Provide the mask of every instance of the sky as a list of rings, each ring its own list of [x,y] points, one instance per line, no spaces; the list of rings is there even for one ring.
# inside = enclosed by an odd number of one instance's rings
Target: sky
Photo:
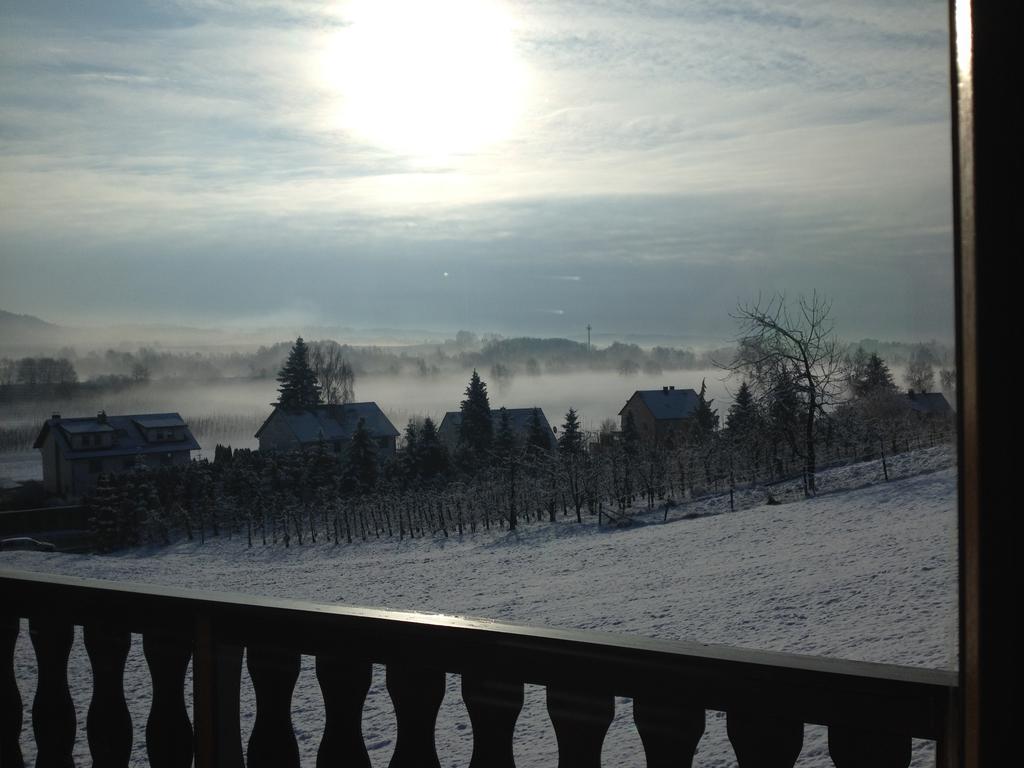
[[[377,0],[346,2],[307,0],[0,0],[0,308],[65,323],[151,322],[245,328],[272,324],[439,329],[584,338],[588,322],[596,333],[663,334],[713,343],[735,336],[735,306],[781,290],[791,297],[817,290],[831,299],[838,332],[846,338],[951,340],[953,333],[951,144],[946,3],[928,0],[824,2],[817,0],[534,0]]]

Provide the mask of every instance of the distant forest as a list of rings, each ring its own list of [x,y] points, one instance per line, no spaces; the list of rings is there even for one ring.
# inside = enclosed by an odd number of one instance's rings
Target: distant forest
[[[656,375],[666,371],[703,370],[732,363],[736,349],[731,346],[707,350],[658,346],[645,348],[636,344],[617,342],[601,347],[567,339],[484,336],[461,330],[456,336],[441,343],[402,347],[356,346],[325,340],[308,342],[312,351],[333,352],[347,362],[357,379],[366,376],[411,376],[426,377],[478,369],[497,382],[517,376],[533,376],[591,370],[616,372],[626,376],[641,373]],[[158,346],[141,346],[131,351],[113,348],[80,354],[68,346],[49,357],[0,358],[0,394],[7,397],[68,396],[82,389],[116,390],[159,380],[200,382],[227,379],[265,380],[274,378],[287,357],[294,340],[286,340],[251,351],[196,352],[164,349]],[[952,368],[954,355],[950,347],[934,342],[922,345],[866,339],[849,345],[851,352],[859,347],[882,358],[891,366],[904,366],[923,349],[935,367]]]

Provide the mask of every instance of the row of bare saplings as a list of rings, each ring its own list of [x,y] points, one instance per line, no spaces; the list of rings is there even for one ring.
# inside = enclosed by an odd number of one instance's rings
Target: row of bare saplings
[[[374,487],[353,492],[332,481],[329,467],[317,467],[315,454],[279,457],[256,473],[240,461],[230,468],[198,461],[183,469],[171,468],[129,476],[121,487],[111,491],[112,477],[91,502],[101,550],[142,543],[168,543],[178,535],[204,542],[208,536],[244,536],[248,544],[300,545],[324,542],[336,544],[375,539],[461,536],[491,529],[515,530],[524,524],[591,518],[602,524],[624,525],[638,512],[660,507],[663,519],[744,508],[804,493],[807,469],[798,442],[766,431],[743,441],[725,430],[675,445],[594,440],[587,451],[575,454],[517,451],[495,456],[490,465],[470,478],[411,483],[386,473]],[[951,443],[955,438],[951,424],[916,420],[890,431],[866,430],[861,434],[822,429],[817,445],[817,472],[843,465],[862,464],[859,483],[890,479],[898,473],[899,457],[909,451]]]

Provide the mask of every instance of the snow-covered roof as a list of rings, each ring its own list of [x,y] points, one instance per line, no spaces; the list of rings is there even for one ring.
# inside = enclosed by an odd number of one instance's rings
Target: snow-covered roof
[[[109,432],[115,431],[109,423],[102,423],[96,418],[81,418],[79,419],[64,419],[59,422],[61,427],[67,434],[89,434]]]
[[[694,389],[676,389],[672,387],[663,387],[662,389],[652,390],[635,391],[619,413],[620,416],[635,398],[639,398],[650,411],[656,420],[671,420],[689,418],[696,413],[699,402],[699,395]]]
[[[511,431],[518,435],[524,435],[529,431],[534,411],[537,411],[541,427],[550,438],[551,446],[555,446],[555,438],[550,425],[542,409],[538,407],[510,408],[503,409],[507,412]],[[457,442],[462,420],[462,411],[452,411],[445,414],[438,428],[438,436],[444,442],[452,444]],[[501,424],[501,409],[497,408],[490,411],[493,428],[496,434]]]
[[[921,393],[909,392],[907,396],[912,410],[919,413],[927,415],[945,415],[952,414],[953,410],[943,394],[938,392],[932,393]]]
[[[197,450],[201,448],[178,413],[157,414],[111,415],[101,414],[94,417],[63,418],[56,416],[46,420],[33,446],[36,450],[42,447],[48,434],[52,433],[63,456],[69,459],[85,459],[116,456],[127,456]],[[101,433],[114,432],[113,446],[108,447],[90,446],[84,449],[74,449],[69,438],[74,435]],[[162,428],[172,427],[181,428],[182,440],[163,439],[158,441],[149,441],[144,431],[149,424]]]
[[[185,427],[186,425],[182,418],[176,413],[170,413],[168,414],[157,414],[145,415],[134,417],[137,424],[142,427],[147,429],[156,428],[162,428]]]
[[[320,405],[297,409],[287,409],[277,406],[270,416],[259,429],[256,434],[257,439],[274,416],[284,419],[287,425],[300,443],[315,443],[322,439],[328,442],[340,440],[350,440],[356,431],[359,420],[364,419],[366,428],[373,437],[398,437],[399,432],[375,402],[364,402],[333,405]]]

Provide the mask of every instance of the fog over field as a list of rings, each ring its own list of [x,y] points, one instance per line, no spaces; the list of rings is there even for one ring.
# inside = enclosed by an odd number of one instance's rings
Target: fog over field
[[[100,409],[112,414],[178,411],[188,422],[204,450],[201,455],[211,455],[218,441],[239,448],[256,448],[255,431],[270,412],[277,393],[274,379],[257,380],[227,379],[207,382],[186,383],[158,381],[125,391],[94,394],[68,401],[52,400],[0,404],[0,415],[5,426],[39,427],[55,410],[66,417],[94,415]],[[614,419],[630,395],[637,389],[653,389],[669,386],[699,390],[703,379],[722,414],[728,406],[734,386],[718,368],[625,376],[612,372],[576,372],[533,376],[521,375],[488,385],[492,407],[541,407],[553,425],[559,424],[570,407],[577,409],[586,430],[598,430],[605,419]],[[356,401],[376,401],[400,431],[410,418],[433,418],[438,424],[446,412],[458,410],[469,378],[468,373],[446,373],[428,377],[373,375],[356,380]]]

